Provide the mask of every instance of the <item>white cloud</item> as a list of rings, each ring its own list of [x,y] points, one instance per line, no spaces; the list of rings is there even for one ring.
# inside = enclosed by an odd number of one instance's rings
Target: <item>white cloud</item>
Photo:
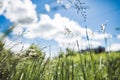
[[[79,39],[75,40],[76,39],[72,40],[71,39],[67,40],[63,40],[62,42],[60,42],[59,46],[60,46],[64,48],[68,48],[76,50],[78,50],[79,47],[79,51],[80,49],[84,49],[89,48],[90,45],[90,48],[94,48],[102,45],[101,42],[97,41],[91,41],[89,42],[85,40],[80,39],[78,40]],[[77,42],[78,41],[78,44]],[[80,46],[78,46],[78,45],[79,45]]]
[[[49,15],[41,14],[40,17],[40,21],[37,23],[35,23],[28,26],[30,27],[26,26],[27,27],[27,31],[30,31],[23,35],[26,38],[31,39],[38,38],[42,38],[48,40],[55,40],[61,48],[62,47],[68,47],[68,44],[71,43],[71,47],[74,46],[76,46],[76,40],[79,40],[80,42],[80,47],[85,49],[88,45],[87,41],[84,39],[81,38],[86,37],[86,29],[80,26],[77,22],[73,21],[66,17],[63,17],[59,14],[55,14],[54,18],[53,19],[48,16]],[[96,36],[91,36],[92,30],[88,29],[87,30],[89,34],[87,34],[91,37],[89,38],[93,38],[94,42],[92,40],[91,44],[93,48],[94,47],[101,45],[102,44],[98,41],[94,41],[97,40],[104,39],[104,35],[97,33],[93,34]],[[69,29],[71,31],[70,34],[65,31],[65,27]],[[107,35],[106,33],[105,35]]]
[[[0,0],[0,14],[1,16],[4,12],[4,11],[6,8],[8,0]]]
[[[118,35],[117,38],[120,39],[120,35]]]
[[[71,33],[78,34],[81,36],[85,36],[85,29],[79,26],[79,24],[74,21],[69,20],[69,18],[63,17],[59,14],[55,14],[55,15],[54,19],[52,19],[47,15],[40,15],[40,22],[37,23],[32,25],[31,27],[28,27],[28,30],[32,33],[28,33],[32,35],[35,33],[37,35],[34,35],[34,38],[38,37],[42,37],[46,39],[53,39],[51,38],[57,39],[59,36],[59,38],[63,38],[65,33],[65,29],[64,31],[65,26],[71,30],[73,32]],[[27,33],[25,36],[27,37]],[[32,27],[33,26],[35,27]],[[29,36],[28,37],[29,39]]]
[[[5,48],[6,49],[10,49],[12,52],[19,53],[22,51],[23,51],[29,48],[31,44],[30,43],[26,43],[19,41],[19,37],[18,36],[18,40],[14,39],[11,40],[11,39],[6,36],[3,40],[2,38],[2,42],[5,43],[4,49]],[[3,33],[0,33],[0,39],[3,35]]]
[[[23,33],[23,26],[25,25],[19,24],[16,25],[17,27],[13,29],[12,33],[16,35],[19,35]]]
[[[45,8],[47,12],[50,12],[50,6],[47,4],[45,4]]]
[[[0,3],[1,8],[0,6],[1,9],[0,10],[0,14],[4,15],[4,16],[12,22],[15,22],[24,24],[28,23],[26,24],[31,23],[32,23],[37,21],[37,17],[36,10],[35,11],[36,6],[33,4],[32,4],[31,0],[2,0]]]
[[[106,33],[104,34],[96,32],[88,31],[88,35],[90,39],[97,40],[102,40],[106,38],[111,38],[111,34]]]
[[[112,45],[111,43],[110,51],[116,51],[120,50],[120,43],[113,43]]]
[[[3,42],[5,42],[5,47],[4,45],[5,49],[10,49],[12,52],[19,53],[21,52],[22,49],[22,51],[29,48],[30,46],[30,44],[28,43],[23,43],[19,41],[15,41],[11,40],[7,37],[6,37]]]

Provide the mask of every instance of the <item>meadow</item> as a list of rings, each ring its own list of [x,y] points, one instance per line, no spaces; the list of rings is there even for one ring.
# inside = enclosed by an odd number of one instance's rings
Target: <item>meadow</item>
[[[32,45],[26,50],[21,51],[19,54],[17,54],[13,52],[12,53],[10,49],[5,49],[5,44],[3,41],[6,36],[16,27],[16,24],[13,24],[12,27],[5,32],[1,38],[0,36],[0,80],[120,80],[120,51],[116,52],[108,52],[104,51],[100,53],[97,53],[91,50],[89,51],[82,52],[78,52],[79,50],[79,45],[77,39],[76,41],[78,49],[78,51],[75,51],[67,48],[65,52],[61,51],[58,52],[58,56],[55,56],[51,58],[51,56],[47,57],[43,51],[36,46],[38,45]],[[79,12],[82,16],[84,20],[83,20],[86,31],[86,37],[88,44],[89,50],[90,48],[90,43],[88,43],[92,40],[89,37],[89,35],[88,28],[86,24],[87,16],[86,11],[86,7],[80,7],[86,3],[81,3],[80,0],[76,0],[75,8],[77,11],[78,14]],[[101,27],[101,31],[104,36],[105,34],[105,25],[104,23]],[[72,31],[71,31],[66,27],[65,26],[65,31],[69,36]],[[108,38],[104,37],[105,43],[105,47],[108,47],[107,43],[107,39]]]
[[[27,50],[23,51],[24,54],[15,54],[11,52],[8,50],[4,49],[4,44],[2,43],[0,43],[0,80],[120,80],[120,52],[113,52],[109,53],[103,52],[99,54],[97,54],[92,51],[91,52],[79,53],[71,50],[67,50],[66,53],[60,51],[58,56],[51,58],[50,57],[46,58],[44,53],[35,46],[33,45]],[[31,50],[35,50],[33,51],[37,53],[33,55],[30,55]]]

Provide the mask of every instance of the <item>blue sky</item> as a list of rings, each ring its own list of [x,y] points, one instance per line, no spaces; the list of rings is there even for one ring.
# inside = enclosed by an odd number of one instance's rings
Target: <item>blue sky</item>
[[[104,46],[105,46],[104,42],[104,38],[105,36],[108,40],[109,49],[114,51],[120,49],[120,15],[119,17],[120,11],[120,0],[81,0],[81,2],[86,4],[82,4],[83,7],[88,9],[85,9],[81,12],[86,12],[84,13],[87,17],[87,21],[85,24],[84,19],[82,16],[80,11],[78,14],[75,8],[75,6],[76,0],[13,0],[1,0],[0,3],[0,35],[2,35],[4,31],[8,29],[13,23],[17,24],[16,27],[11,33],[5,40],[6,40],[6,47],[11,47],[12,45],[17,44],[16,47],[13,47],[12,51],[19,51],[22,46],[24,45],[25,49],[29,47],[32,43],[39,45],[41,47],[47,47],[45,51],[49,52],[49,47],[54,54],[61,49],[65,49],[67,47],[77,50],[76,41],[77,40],[78,40],[80,45],[80,49],[84,49],[88,47],[88,43],[86,39],[86,33],[85,26],[89,27],[88,28],[88,32],[90,40],[91,47]],[[103,24],[108,24],[105,26],[106,30],[106,32],[104,36],[100,31],[102,23]],[[13,42],[12,41],[18,36],[22,35],[21,34],[23,35]],[[68,29],[72,32],[68,33],[65,29]],[[12,42],[10,46],[7,43],[11,43],[9,42]],[[19,44],[20,42],[23,44]]]

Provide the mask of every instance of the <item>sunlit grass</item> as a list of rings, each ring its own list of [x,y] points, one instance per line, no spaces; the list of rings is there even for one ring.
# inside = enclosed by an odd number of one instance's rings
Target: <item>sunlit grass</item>
[[[83,54],[75,52],[70,55],[64,53],[63,56],[59,57],[61,56],[52,59],[48,58],[45,58],[45,55],[40,55],[36,57],[34,56],[30,56],[10,54],[10,51],[3,49],[5,50],[0,51],[0,80],[119,80],[120,78],[120,53],[118,52],[113,52],[109,54],[107,53],[96,54],[92,52],[91,54],[89,53],[85,53]],[[40,53],[39,50],[38,53]],[[42,51],[41,54],[43,54]]]
[[[97,53],[90,51],[83,53],[78,52],[70,50],[69,48],[66,52],[67,53],[62,52],[62,51],[58,53],[60,55],[57,57],[53,57],[52,59],[48,57],[47,59],[45,55],[39,48],[35,47],[37,46],[32,45],[29,49],[22,52],[21,51],[21,55],[15,54],[9,50],[4,49],[4,47],[5,43],[2,43],[2,40],[15,28],[16,24],[6,31],[2,37],[0,37],[0,80],[120,80],[120,52],[112,52],[108,54],[107,52]],[[87,25],[85,25],[86,31],[86,36],[88,43],[90,42],[89,33],[87,30]],[[66,26],[65,28],[66,34],[68,35],[73,31],[70,31]],[[86,23],[86,14],[83,14],[84,10],[83,9],[81,13],[84,18],[84,22]],[[76,4],[76,9],[78,9],[77,13],[78,11],[79,13],[79,5]],[[76,41],[79,52],[79,44],[77,40]],[[102,28],[103,35],[105,32],[102,26]],[[105,45],[107,42],[105,37],[105,39]],[[32,54],[33,52],[33,50],[36,54]],[[91,48],[89,43],[88,47]],[[76,0],[78,1],[80,0]],[[31,49],[32,51],[30,51]],[[106,46],[107,48],[107,45]]]

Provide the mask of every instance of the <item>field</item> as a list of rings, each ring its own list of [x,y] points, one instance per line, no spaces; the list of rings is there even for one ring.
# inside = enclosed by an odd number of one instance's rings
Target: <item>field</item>
[[[0,0],[0,80],[120,80],[120,21],[120,0]]]
[[[66,51],[66,54],[61,51],[60,53],[59,51],[59,56],[52,58],[48,57],[47,59],[42,51],[36,49],[36,47],[30,47],[35,50],[37,54],[33,55],[29,55],[30,51],[28,50],[24,51],[24,55],[16,54],[11,53],[9,50],[5,50],[1,45],[0,56],[0,80],[120,80],[120,52],[114,52],[108,53],[104,52],[99,54],[95,54],[94,52],[87,52],[83,54],[84,53],[78,53],[74,51]]]

